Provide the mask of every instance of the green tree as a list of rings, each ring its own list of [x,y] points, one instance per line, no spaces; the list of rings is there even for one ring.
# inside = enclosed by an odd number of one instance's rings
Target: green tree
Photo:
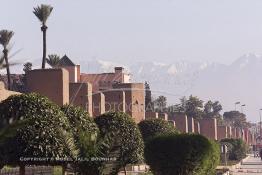
[[[241,113],[238,111],[228,111],[230,112],[225,112],[223,115],[224,120],[227,124],[237,127],[241,128],[245,128],[248,124],[246,120],[246,115],[242,113]]]
[[[203,105],[203,101],[198,98],[198,97],[190,95],[189,99],[187,100],[185,105],[186,107],[186,112],[185,112],[187,116],[192,117],[196,119],[201,119],[203,116],[203,109],[202,111]]]
[[[72,136],[68,121],[58,106],[51,102],[45,97],[35,94],[25,94],[21,95],[14,95],[5,100],[0,103],[0,128],[12,127],[13,123],[21,121],[21,122],[29,120],[31,122],[16,130],[16,135],[10,137],[0,144],[0,160],[4,160],[3,165],[19,165],[21,168],[21,174],[24,174],[24,168],[26,164],[35,165],[48,165],[61,164],[61,162],[55,160],[51,160],[51,158],[68,158],[73,159],[77,156],[78,152],[75,146],[73,136]],[[24,157],[29,157],[42,158],[40,157],[50,158],[49,160],[43,161],[34,160],[28,161],[22,161],[19,159]]]
[[[17,132],[17,130],[23,127],[27,124],[29,120],[26,120],[22,121],[17,121],[13,123],[8,126],[4,127],[0,129],[0,148],[4,148],[4,146],[8,141],[16,136]],[[3,153],[3,150],[1,150],[0,153],[0,171],[4,166],[6,161],[4,156],[6,156],[7,155]]]
[[[233,146],[232,147],[229,151],[229,160],[238,160],[238,161],[246,157],[247,151],[247,146],[243,140],[242,139],[238,139],[226,138],[227,139],[223,139],[219,142],[222,143],[229,143]]]
[[[24,66],[23,70],[26,75],[29,71],[33,70],[32,69],[32,63],[31,62],[27,62],[22,66]]]
[[[49,65],[53,68],[55,68],[59,66],[59,61],[61,60],[60,56],[55,54],[50,54],[52,55],[48,55],[48,58],[46,60]]]
[[[164,96],[160,96],[155,100],[154,101],[154,106],[156,110],[156,111],[160,112],[164,112],[167,108],[167,98]]]
[[[168,113],[171,117],[172,116],[177,113],[181,113],[185,114],[189,117],[193,117],[193,118],[198,120],[202,118],[204,114],[203,107],[203,101],[198,98],[198,97],[190,95],[188,99],[185,97],[181,98],[179,104],[173,105],[168,107]]]
[[[98,146],[100,150],[99,151],[99,155],[103,155],[105,157],[113,158],[115,156],[116,160],[110,162],[106,161],[101,161],[99,166],[100,174],[106,174],[115,175],[119,172],[120,168],[125,168],[127,164],[132,164],[141,162],[143,159],[143,154],[144,146],[142,137],[138,127],[131,117],[128,114],[120,112],[109,112],[111,113],[106,113],[102,115],[95,118],[95,121],[98,126],[100,130],[100,137],[99,137],[102,142],[99,142]]]
[[[154,110],[154,106],[152,101],[152,97],[149,83],[147,82],[145,82],[145,110],[148,111],[152,111]]]
[[[11,79],[9,63],[8,55],[9,51],[8,46],[10,41],[14,34],[14,32],[12,31],[5,30],[1,30],[0,33],[0,43],[3,47],[3,51],[5,63],[4,66],[6,69],[7,73],[8,85],[8,89],[11,90]],[[2,67],[3,69],[3,65],[2,63]]]
[[[167,109],[169,115],[172,116],[178,113],[182,114],[181,113],[185,114],[186,110],[186,106],[187,98],[185,96],[180,99],[180,103],[178,104],[172,105],[168,107],[168,111]]]
[[[217,101],[213,102],[209,100],[209,101],[205,103],[204,108],[204,117],[220,118],[221,118],[220,112],[222,109],[222,105],[218,102],[220,101]]]
[[[73,132],[74,139],[76,145],[79,150],[79,154],[80,158],[86,158],[91,159],[91,158],[96,156],[97,150],[97,138],[99,131],[99,130],[93,118],[89,117],[89,115],[86,111],[79,107],[69,106],[70,105],[66,105],[61,108],[67,118],[68,118],[70,127]],[[89,164],[88,168],[87,168],[85,163],[79,162],[78,161],[76,166],[77,170],[84,174],[88,171],[90,175],[91,174],[96,174],[97,170],[96,171],[96,166],[93,165],[93,166]]]
[[[0,71],[2,69],[6,69],[7,64],[6,66],[5,62],[4,57],[0,57]]]
[[[208,156],[209,158],[203,166],[199,173],[197,174],[199,175],[203,175],[201,174],[205,175],[207,174],[211,175],[215,175],[216,173],[216,169],[220,162],[220,146],[217,142],[213,140],[209,140],[209,141],[212,146]]]
[[[145,142],[154,137],[158,135],[163,134],[178,133],[174,126],[168,122],[162,119],[152,119],[148,120],[145,120],[141,121],[138,125],[144,141],[146,141]]]
[[[183,175],[196,175],[209,174],[206,167],[213,168],[208,171],[214,171],[216,162],[213,166],[210,164],[213,148],[211,142],[206,138],[204,136],[191,134],[171,134],[169,135],[160,135],[150,140],[146,143],[145,150],[145,156],[146,162],[151,168],[154,174],[161,175],[172,175],[176,174]]]
[[[40,6],[35,7],[33,12],[35,15],[39,20],[42,23],[41,30],[43,33],[43,51],[42,66],[43,70],[45,68],[46,58],[46,32],[48,28],[46,25],[47,20],[51,13],[53,9],[54,8],[49,5],[45,5],[43,4]]]

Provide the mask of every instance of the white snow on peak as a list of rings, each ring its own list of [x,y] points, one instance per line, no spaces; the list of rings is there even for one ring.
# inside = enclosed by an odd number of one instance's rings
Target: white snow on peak
[[[173,63],[168,69],[167,71],[169,75],[176,75],[178,72],[177,68]]]
[[[240,63],[239,68],[241,68],[241,69],[245,67],[247,64],[248,66],[249,60],[250,59],[246,59]]]
[[[209,66],[209,63],[205,62],[200,65],[200,70],[203,70]]]
[[[154,66],[158,66],[163,67],[167,65],[164,63],[157,62],[153,62],[153,63]]]

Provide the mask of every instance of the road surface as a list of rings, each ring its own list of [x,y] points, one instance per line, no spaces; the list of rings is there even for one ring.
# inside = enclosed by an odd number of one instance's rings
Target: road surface
[[[251,155],[248,159],[243,162],[242,162],[241,166],[237,169],[232,170],[232,174],[235,175],[262,175],[262,162],[260,158],[255,158],[252,156]]]

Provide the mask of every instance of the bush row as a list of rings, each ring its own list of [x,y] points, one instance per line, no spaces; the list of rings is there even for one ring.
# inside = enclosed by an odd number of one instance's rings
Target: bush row
[[[93,175],[106,174],[115,175],[128,164],[133,164],[145,162],[150,166],[153,173],[159,175],[184,174],[188,175],[193,174],[210,174],[215,168],[219,160],[219,150],[217,144],[200,135],[188,134],[179,134],[171,124],[161,119],[155,119],[142,121],[137,125],[130,116],[125,113],[119,112],[109,112],[95,118],[89,117],[88,113],[81,108],[68,105],[60,107],[51,102],[45,97],[35,94],[24,94],[12,96],[0,103],[0,166],[9,165],[20,166],[22,170],[26,164],[37,165],[61,165],[65,168],[68,164],[81,174],[86,174]]]

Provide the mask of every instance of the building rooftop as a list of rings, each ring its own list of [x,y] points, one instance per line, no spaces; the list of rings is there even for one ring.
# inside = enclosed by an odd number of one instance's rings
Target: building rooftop
[[[58,64],[60,66],[76,66],[68,57],[67,55],[64,55],[61,59]]]

